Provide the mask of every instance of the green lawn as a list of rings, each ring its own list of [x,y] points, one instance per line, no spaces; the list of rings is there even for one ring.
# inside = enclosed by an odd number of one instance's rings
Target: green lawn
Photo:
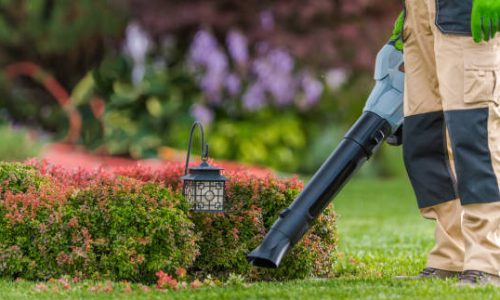
[[[349,184],[335,201],[339,216],[340,250],[343,254],[336,268],[341,277],[327,280],[313,279],[280,283],[259,283],[244,287],[237,286],[166,292],[151,291],[146,293],[135,287],[128,293],[123,292],[121,284],[115,284],[113,291],[109,293],[94,293],[88,290],[91,283],[78,284],[68,291],[50,292],[35,292],[36,283],[0,281],[0,299],[151,299],[361,299],[499,299],[496,295],[500,290],[489,287],[477,289],[467,288],[455,288],[455,281],[395,281],[391,279],[396,274],[415,274],[424,266],[426,253],[432,245],[433,230],[431,222],[422,220],[419,216],[412,192],[406,179],[394,180],[380,180],[358,179]]]

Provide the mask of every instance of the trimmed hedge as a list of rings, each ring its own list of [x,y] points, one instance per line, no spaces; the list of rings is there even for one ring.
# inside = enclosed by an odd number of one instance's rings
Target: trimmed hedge
[[[31,166],[18,163],[14,163],[0,162],[0,176],[1,188],[0,192],[3,197],[4,191],[11,191],[12,193],[25,192],[30,188],[38,189],[43,183],[47,183],[44,177]]]
[[[261,176],[249,175],[243,170],[224,174],[230,178],[227,189],[227,208],[225,213],[209,214],[193,213],[180,193],[182,165],[171,164],[156,170],[140,167],[89,172],[83,170],[69,171],[37,161],[28,164],[0,163],[0,276],[11,278],[20,277],[33,280],[44,280],[65,275],[87,278],[122,280],[149,283],[155,282],[155,273],[161,271],[172,275],[180,268],[187,268],[189,276],[198,278],[210,275],[224,278],[233,273],[243,275],[252,280],[287,279],[332,275],[332,266],[336,257],[335,212],[330,208],[315,224],[306,238],[295,247],[277,270],[254,269],[246,262],[245,255],[260,243],[281,209],[289,205],[303,186],[295,179],[281,180],[269,175]]]
[[[81,171],[73,174],[67,174],[59,169],[52,173],[41,172],[47,183],[38,187],[22,186],[16,192],[6,189],[2,196],[0,208],[0,273],[4,276],[13,278],[20,277],[35,280],[67,275],[86,278],[106,278],[153,282],[155,278],[154,273],[159,270],[174,272],[177,268],[192,264],[198,253],[196,242],[198,238],[194,231],[194,225],[186,216],[188,207],[183,198],[156,184],[142,182],[131,178],[111,176],[102,172],[92,174]],[[36,178],[40,176],[40,172],[33,167],[29,167],[18,164],[1,164],[2,168],[10,168],[11,175],[18,171],[15,177],[32,174]]]

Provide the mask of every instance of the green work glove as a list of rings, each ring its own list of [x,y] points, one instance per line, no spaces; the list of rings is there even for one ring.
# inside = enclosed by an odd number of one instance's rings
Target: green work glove
[[[405,17],[405,13],[406,12],[402,11],[395,22],[392,34],[391,35],[389,42],[390,44],[394,45],[395,48],[400,51],[403,51],[403,38],[402,40],[403,29]]]
[[[498,25],[500,14],[500,0],[473,0],[472,14],[471,19],[471,31],[475,42],[479,43],[483,40],[487,41],[491,38],[494,38],[496,33],[498,29]]]

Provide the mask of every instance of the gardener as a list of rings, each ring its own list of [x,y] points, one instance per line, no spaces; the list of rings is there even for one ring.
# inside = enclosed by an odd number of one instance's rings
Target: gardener
[[[405,14],[397,20],[395,32],[401,32],[404,43],[404,60],[406,73],[403,142],[404,161],[423,217],[436,220],[435,245],[428,256],[427,267],[416,278],[437,278],[460,277],[460,284],[500,284],[500,195],[498,181],[500,177],[500,37],[494,37],[498,28],[500,12],[500,0],[406,0]]]

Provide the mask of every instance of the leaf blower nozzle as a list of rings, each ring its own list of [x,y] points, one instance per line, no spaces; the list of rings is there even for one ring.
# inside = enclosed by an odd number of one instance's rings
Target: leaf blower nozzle
[[[248,255],[247,258],[253,266],[268,268],[277,268],[281,261],[288,251],[291,246],[291,242],[289,238],[282,233],[276,230],[271,229],[268,234],[268,238],[265,239],[262,244]]]
[[[348,181],[359,167],[368,160],[386,138],[395,132],[401,126],[403,118],[402,106],[404,73],[401,72],[402,54],[389,44],[384,46],[378,55],[375,71],[375,78],[377,82],[366,104],[362,115],[346,134],[337,147],[289,207],[281,211],[278,219],[268,232],[260,246],[247,255],[248,261],[254,266],[269,268],[277,268],[285,256],[309,229],[313,222],[323,211],[334,197]]]

